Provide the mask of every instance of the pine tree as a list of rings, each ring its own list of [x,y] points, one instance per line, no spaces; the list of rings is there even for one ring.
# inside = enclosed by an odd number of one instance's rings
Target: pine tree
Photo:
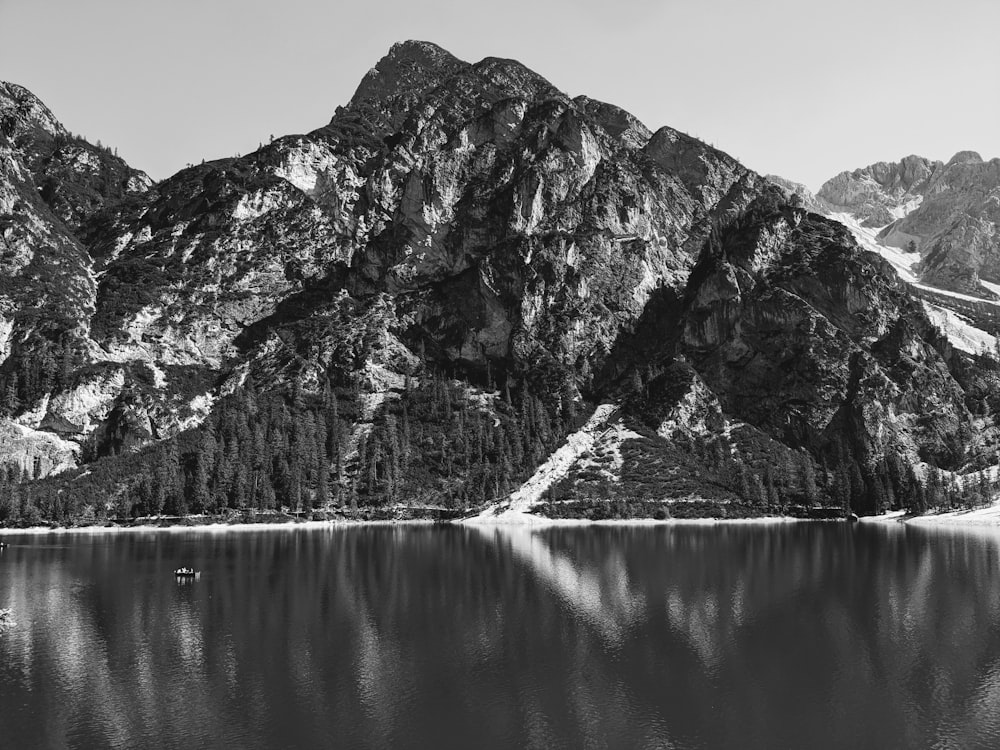
[[[212,506],[212,501],[210,483],[213,467],[213,461],[215,454],[216,440],[211,420],[206,420],[199,442],[191,496],[193,513],[203,512]]]
[[[766,471],[765,480],[763,486],[763,490],[765,494],[767,507],[772,511],[777,510],[782,507],[781,499],[770,466]]]
[[[851,511],[851,500],[852,496],[851,487],[851,475],[849,470],[844,463],[840,463],[834,473],[833,484],[833,496],[838,505],[847,513]]]
[[[804,498],[809,505],[815,505],[818,499],[818,489],[816,483],[816,478],[811,457],[807,454],[803,453],[801,459],[801,470],[800,472]]]
[[[753,494],[752,479],[748,467],[740,461],[737,467],[737,482],[736,493],[748,504],[753,504]]]
[[[850,499],[849,503],[851,508],[859,509],[864,506],[865,497],[867,493],[865,483],[858,462],[852,459],[850,462],[849,472],[850,486]]]
[[[991,500],[991,496],[989,480],[986,471],[982,470],[979,473],[979,499],[980,504],[985,505],[989,504]]]
[[[3,394],[3,408],[8,413],[15,413],[18,409],[20,405],[19,392],[19,379],[18,375],[15,371],[7,379]]]

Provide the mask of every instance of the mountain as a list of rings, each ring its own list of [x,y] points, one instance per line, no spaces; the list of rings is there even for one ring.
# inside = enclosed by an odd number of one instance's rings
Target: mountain
[[[31,409],[47,408],[49,396],[67,392],[73,372],[89,360],[87,328],[94,309],[97,284],[85,238],[84,224],[104,206],[145,192],[151,184],[149,178],[109,152],[69,133],[39,100],[22,87],[0,82],[0,315],[0,359],[3,387],[0,398],[7,413],[21,418],[0,424],[0,454],[23,470],[44,474],[76,465],[76,446],[63,440],[54,432],[36,432],[37,421],[30,416]]]
[[[880,162],[852,172],[843,172],[823,184],[817,194],[831,209],[849,212],[859,219],[865,227],[882,227],[889,224],[915,203],[919,203],[930,191],[936,171],[942,165],[917,156],[909,156],[896,163]]]
[[[264,512],[286,507],[299,512],[395,517],[516,509],[563,515],[749,515],[823,505],[871,512],[904,497],[921,501],[917,479],[926,474],[938,499],[937,470],[972,471],[989,463],[996,445],[994,370],[951,346],[889,264],[860,247],[851,233],[714,148],[666,126],[654,132],[614,105],[567,95],[516,61],[489,57],[472,65],[427,42],[395,44],[324,127],[275,140],[252,154],[195,165],[155,185],[100,147],[60,141],[61,125],[25,90],[5,84],[3,210],[7,349],[0,368],[0,461],[15,467],[0,490],[0,521]]]
[[[888,247],[919,250],[921,260],[916,270],[922,283],[952,291],[994,299],[996,292],[980,282],[1000,283],[1000,234],[997,229],[1000,216],[1000,159],[985,161],[976,152],[964,151],[954,155],[947,163],[910,155],[895,163],[879,163],[851,172],[843,172],[825,183],[817,194],[829,212],[847,212],[865,227],[879,229],[878,241]]]
[[[1000,288],[988,280],[994,272],[989,259],[995,245],[996,224],[991,206],[996,200],[997,181],[991,174],[993,168],[971,152],[960,152],[947,164],[910,156],[897,163],[881,163],[841,174],[824,184],[817,196],[803,186],[773,175],[768,177],[792,200],[848,226],[861,246],[880,255],[890,263],[915,296],[920,298],[927,314],[942,329],[955,347],[972,354],[997,351],[1000,328]]]

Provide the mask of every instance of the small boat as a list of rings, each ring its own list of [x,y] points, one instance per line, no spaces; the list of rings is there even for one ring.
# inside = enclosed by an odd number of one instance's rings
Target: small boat
[[[174,570],[174,574],[176,577],[191,578],[195,577],[199,574],[192,568],[188,567],[182,567]]]

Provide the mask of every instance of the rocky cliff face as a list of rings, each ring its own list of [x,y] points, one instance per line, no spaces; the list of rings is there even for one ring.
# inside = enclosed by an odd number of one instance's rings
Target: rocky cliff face
[[[87,221],[105,205],[144,193],[152,183],[146,175],[130,168],[110,152],[71,135],[36,97],[22,87],[0,82],[0,308],[0,378],[4,411],[18,423],[0,425],[0,453],[22,470],[41,475],[76,465],[79,444],[62,440],[56,431],[36,432],[44,420],[61,421],[66,414],[59,405],[71,399],[75,372],[90,359],[89,325],[96,306],[97,282],[85,239]]]
[[[980,285],[980,280],[1000,284],[1000,169],[1000,159],[985,161],[973,152],[958,153],[942,168],[929,187],[928,193],[920,207],[885,229],[881,236],[887,244],[898,245],[913,238],[922,254],[921,276],[927,283],[976,295],[993,296]]]
[[[67,137],[47,109],[18,87],[4,87],[3,227],[10,273],[0,334],[7,335],[3,407],[14,433],[0,451],[40,476],[98,456],[129,453],[195,429],[230,429],[223,408],[248,387],[288,394],[295,409],[321,398],[331,424],[350,423],[308,474],[314,505],[328,502],[328,481],[349,488],[372,462],[369,434],[396,446],[410,393],[449,378],[466,386],[435,385],[435,399],[456,399],[510,433],[491,439],[497,468],[514,456],[530,465],[596,402],[615,404],[618,469],[635,474],[638,459],[679,460],[672,441],[706,435],[754,467],[786,452],[843,465],[847,454],[871,475],[888,454],[955,468],[977,461],[993,439],[992,417],[973,420],[966,402],[983,389],[883,263],[860,250],[847,232],[785,200],[779,190],[720,151],[667,127],[654,132],[614,105],[565,95],[516,61],[489,58],[471,65],[426,42],[396,44],[324,128],[278,139],[251,155],[193,166],[155,185],[105,151]],[[463,475],[451,458],[453,447],[427,438],[428,452],[392,468],[392,486],[468,498]],[[854,180],[903,198],[923,189],[922,160],[897,169],[872,169]],[[18,456],[26,432],[65,447],[42,461]],[[183,458],[172,448],[172,466],[196,485],[204,458]],[[348,413],[330,420],[331,390],[351,393]],[[823,199],[867,200],[865,190],[845,184]],[[538,434],[520,448],[512,424]],[[641,451],[620,448],[643,435],[653,430]],[[431,452],[442,469],[428,480]]]
[[[825,202],[825,213],[849,213],[865,226],[880,229],[878,240],[888,246],[904,249],[913,247],[920,252],[922,260],[917,270],[923,283],[976,296],[994,297],[995,293],[984,287],[980,281],[997,283],[1000,278],[997,274],[1000,246],[997,224],[1000,201],[1000,159],[985,161],[975,152],[958,152],[947,164],[910,155],[897,163],[881,163],[838,175],[823,185],[816,196]]]
[[[681,348],[720,402],[723,411],[756,426],[783,443],[817,453],[845,438],[859,453],[868,457],[906,446],[908,459],[953,467],[964,460],[960,426],[970,422],[954,353],[943,336],[928,322],[919,304],[912,300],[888,264],[859,249],[846,229],[834,222],[793,210],[732,233],[717,251],[703,259],[700,271],[707,274],[688,304]]]
[[[848,211],[860,219],[865,227],[882,227],[892,222],[907,205],[920,200],[927,193],[935,175],[942,165],[912,154],[895,163],[880,162],[851,172],[844,172],[824,183],[817,195],[837,210]]]

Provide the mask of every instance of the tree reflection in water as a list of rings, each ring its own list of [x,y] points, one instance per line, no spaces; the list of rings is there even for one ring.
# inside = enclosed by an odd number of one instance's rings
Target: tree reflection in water
[[[19,626],[0,637],[0,718],[11,746],[413,747],[508,746],[842,747],[851,746],[1000,746],[1000,554],[997,534],[830,524],[776,526],[525,528],[380,527],[219,533],[181,532],[19,538],[0,561],[0,600],[15,610]],[[181,563],[203,572],[196,582],[179,583],[171,573]]]

